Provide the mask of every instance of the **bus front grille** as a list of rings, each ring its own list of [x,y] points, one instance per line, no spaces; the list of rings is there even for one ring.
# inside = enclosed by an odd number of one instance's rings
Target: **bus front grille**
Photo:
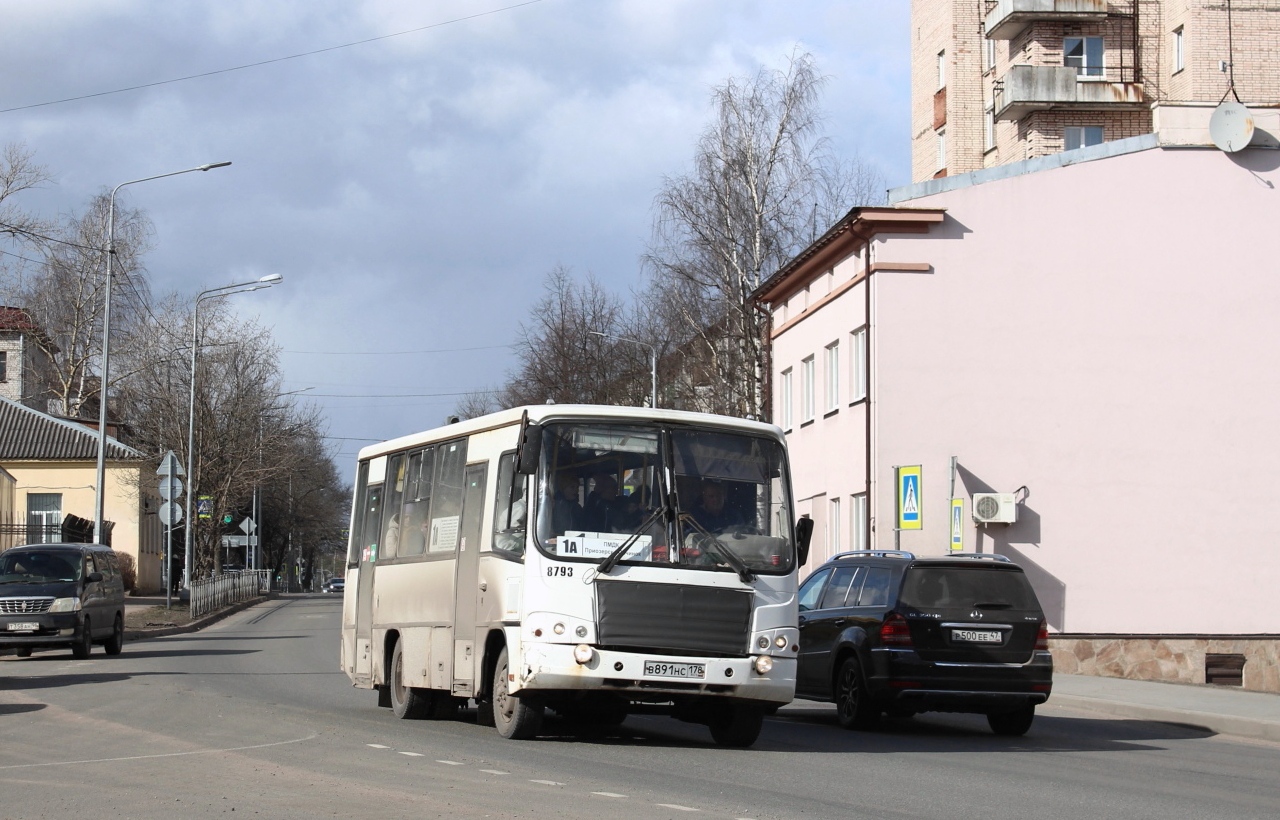
[[[753,594],[751,592],[710,587],[600,579],[596,580],[599,644],[622,649],[652,650],[658,648],[665,654],[710,655],[728,657],[747,655]]]

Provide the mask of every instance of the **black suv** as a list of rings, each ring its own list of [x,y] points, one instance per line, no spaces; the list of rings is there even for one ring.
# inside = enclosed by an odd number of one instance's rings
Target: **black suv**
[[[1033,722],[1035,706],[1048,700],[1052,684],[1052,660],[1048,650],[1046,622],[1037,598],[1021,568],[1002,556],[990,554],[957,554],[945,557],[918,557],[905,551],[858,551],[838,554],[808,577],[799,590],[799,656],[796,697],[836,703],[839,723],[846,728],[871,728],[885,711],[897,717],[930,711],[985,713],[995,734],[1015,736],[1024,734]]]

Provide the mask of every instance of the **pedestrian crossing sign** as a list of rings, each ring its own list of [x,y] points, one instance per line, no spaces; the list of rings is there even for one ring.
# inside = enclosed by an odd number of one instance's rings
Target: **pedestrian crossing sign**
[[[922,530],[922,511],[921,488],[922,469],[920,465],[897,467],[897,505],[899,530]]]

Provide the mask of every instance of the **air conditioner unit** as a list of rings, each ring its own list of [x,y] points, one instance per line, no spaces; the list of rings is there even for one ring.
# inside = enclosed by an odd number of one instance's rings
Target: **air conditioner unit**
[[[972,512],[974,520],[978,523],[987,524],[993,523],[1010,524],[1016,523],[1017,517],[1017,506],[1014,495],[1010,493],[974,493],[972,500]]]

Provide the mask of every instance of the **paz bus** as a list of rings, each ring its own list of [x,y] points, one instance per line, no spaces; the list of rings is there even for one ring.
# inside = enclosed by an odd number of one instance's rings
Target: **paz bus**
[[[507,738],[534,738],[549,710],[565,721],[602,725],[622,723],[630,712],[660,713],[708,726],[716,744],[747,747],[756,741],[765,715],[794,699],[798,647],[797,571],[805,561],[813,523],[794,517],[783,431],[770,424],[690,412],[582,405],[545,405],[511,409],[362,448],[355,480],[343,608],[340,665],[356,687],[377,690],[380,705],[407,719],[446,717],[474,699],[479,720]]]

